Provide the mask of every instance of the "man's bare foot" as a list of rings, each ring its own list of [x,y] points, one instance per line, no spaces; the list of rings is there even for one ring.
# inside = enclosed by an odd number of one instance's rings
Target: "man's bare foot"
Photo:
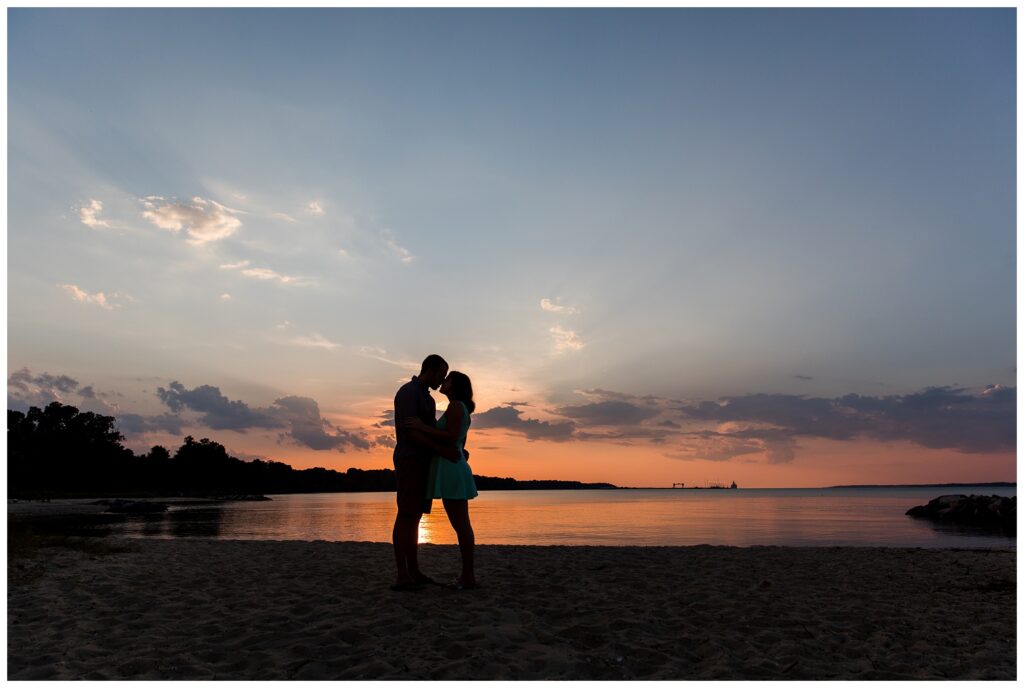
[[[474,578],[459,577],[454,583],[454,587],[458,590],[468,590],[477,588],[478,584]]]

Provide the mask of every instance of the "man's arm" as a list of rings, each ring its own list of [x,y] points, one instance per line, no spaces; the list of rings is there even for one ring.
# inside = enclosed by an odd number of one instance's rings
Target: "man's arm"
[[[445,427],[443,428],[424,426],[422,424],[415,428],[419,432],[425,436],[438,442],[454,445],[459,438],[464,414],[463,405],[453,403],[449,405],[444,414],[445,420]]]
[[[442,444],[435,441],[428,437],[420,431],[409,429],[409,437],[417,444],[428,448],[438,455],[446,459],[457,461],[459,458],[458,449],[452,444]]]

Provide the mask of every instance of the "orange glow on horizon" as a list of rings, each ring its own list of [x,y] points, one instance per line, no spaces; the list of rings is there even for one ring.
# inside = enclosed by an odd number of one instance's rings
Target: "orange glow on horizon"
[[[965,454],[950,450],[927,449],[907,442],[800,440],[794,461],[772,465],[759,455],[745,455],[728,461],[682,460],[666,456],[668,447],[640,444],[628,446],[605,442],[531,442],[503,431],[489,430],[469,434],[470,463],[475,474],[524,480],[577,480],[583,482],[608,482],[624,487],[667,487],[679,482],[694,485],[737,482],[740,487],[816,487],[843,484],[879,484],[1016,481],[1016,453]],[[266,454],[296,468],[323,467],[344,472],[349,466],[366,470],[392,467],[390,447],[374,447],[369,451],[315,452],[298,447],[275,445]],[[421,525],[421,536],[430,538]]]

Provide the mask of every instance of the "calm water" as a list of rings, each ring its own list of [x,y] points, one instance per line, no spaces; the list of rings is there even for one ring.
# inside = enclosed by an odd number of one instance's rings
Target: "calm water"
[[[951,547],[1015,547],[1016,539],[945,528],[905,516],[906,510],[942,494],[975,493],[1015,496],[1015,488],[962,488],[741,489],[735,490],[483,491],[470,507],[478,544],[642,545],[749,545]],[[395,512],[394,493],[335,493],[273,496],[273,501],[229,503],[217,506],[178,506],[164,514],[131,517],[123,526],[125,535],[144,537],[203,537],[235,539],[390,541]],[[439,500],[435,502],[434,512],[422,520],[420,542],[447,544],[456,542]]]

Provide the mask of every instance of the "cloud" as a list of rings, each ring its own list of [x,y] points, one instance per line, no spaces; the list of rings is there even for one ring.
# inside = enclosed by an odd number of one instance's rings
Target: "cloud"
[[[81,386],[78,380],[66,375],[53,375],[48,373],[34,374],[27,368],[22,368],[8,376],[8,408],[25,412],[32,406],[43,408],[53,401],[74,406],[81,411],[88,411],[104,415],[114,415],[118,410],[117,404],[106,402],[105,398],[116,394],[97,392],[92,385]]]
[[[622,393],[598,388],[586,389],[575,390],[575,393],[588,398],[599,400],[638,401],[642,401],[646,403],[673,404],[683,403],[670,399],[650,395],[640,396],[626,393]]]
[[[229,293],[224,293],[220,295],[220,299],[226,301],[232,300],[233,296]]]
[[[211,428],[244,432],[250,429],[284,429],[278,440],[290,440],[296,444],[316,450],[336,449],[342,452],[348,447],[367,450],[372,445],[365,433],[348,431],[335,426],[320,416],[319,407],[315,400],[307,397],[293,396],[281,397],[266,408],[253,408],[238,400],[230,400],[215,386],[201,385],[189,390],[177,381],[172,381],[168,388],[158,387],[157,396],[175,413],[190,410],[199,413],[198,423]]]
[[[241,274],[256,279],[277,281],[282,284],[304,284],[305,280],[301,277],[289,276],[278,273],[272,269],[249,267],[251,262],[247,260],[244,260],[233,263],[220,264],[219,268],[233,270],[240,270]]]
[[[564,406],[556,410],[557,414],[590,424],[603,425],[634,425],[662,413],[660,409],[641,406],[624,401],[602,401],[594,403],[576,406]]]
[[[727,434],[706,431],[684,435],[679,447],[668,454],[673,458],[688,460],[728,461],[741,456],[766,452],[767,448],[765,441],[756,438],[738,437]]]
[[[103,210],[103,205],[101,201],[91,198],[89,204],[78,209],[79,217],[82,223],[94,229],[101,227],[109,228],[111,226],[107,221],[98,219],[98,214]]]
[[[189,202],[180,202],[157,196],[150,196],[140,199],[145,209],[141,215],[158,227],[175,233],[185,230],[191,243],[202,244],[227,238],[236,232],[242,223],[236,215],[237,211],[211,200],[195,197]]]
[[[82,289],[75,285],[67,284],[58,284],[57,286],[68,292],[74,300],[95,305],[107,310],[113,310],[116,304],[111,304],[103,292],[90,293]]]
[[[280,436],[289,438],[296,443],[317,450],[337,449],[342,452],[348,446],[366,450],[372,445],[364,433],[355,433],[339,429],[321,416],[317,402],[309,397],[289,396],[275,400],[272,407],[280,418],[289,424],[290,430]]]
[[[792,377],[796,379],[807,381],[815,379],[811,376],[810,376],[799,374],[794,374]]]
[[[575,331],[565,329],[558,325],[555,325],[548,330],[554,338],[556,351],[560,353],[567,351],[577,351],[583,348],[584,344]]]
[[[311,215],[317,217],[325,215],[325,211],[319,202],[314,200],[309,203],[306,208],[306,212]]]
[[[293,345],[310,348],[322,348],[332,350],[339,348],[339,344],[331,341],[318,334],[314,333],[310,336],[298,337],[288,340]]]
[[[413,262],[415,258],[411,252],[397,243],[390,231],[385,230],[380,233],[384,239],[386,244],[390,250],[398,256],[402,263],[409,264]]]
[[[740,438],[751,442],[761,440],[778,461],[793,456],[793,441],[799,437],[823,438],[836,441],[849,441],[862,438],[878,441],[907,441],[930,449],[950,449],[967,453],[979,453],[1012,451],[1016,445],[1016,391],[1015,387],[989,386],[977,394],[967,389],[946,386],[928,388],[912,394],[869,397],[853,394],[832,398],[821,398],[779,394],[756,394],[726,397],[716,402],[707,401],[680,407],[681,414],[686,420],[714,422],[741,429],[735,432],[718,432],[714,437]],[[690,439],[703,439],[691,433]]]
[[[117,429],[127,436],[134,436],[157,432],[181,436],[186,422],[179,416],[171,413],[149,416],[131,413],[124,413],[117,416]]]
[[[69,403],[70,395],[77,391],[79,387],[78,381],[66,375],[52,375],[46,372],[35,375],[26,367],[12,373],[8,378],[8,409],[26,411],[33,406],[43,408],[51,402]]]
[[[531,440],[566,441],[571,439],[575,430],[575,425],[571,422],[552,422],[522,418],[522,411],[513,406],[506,405],[493,408],[487,411],[475,414],[472,419],[472,428],[477,429],[505,429],[522,435]]]
[[[572,419],[577,429],[574,438],[585,441],[611,441],[628,444],[638,441],[644,441],[654,444],[663,444],[674,435],[681,426],[668,419],[662,419],[667,414],[678,417],[678,406],[681,402],[651,395],[639,396],[600,389],[576,390],[576,394],[587,398],[590,402],[579,405],[564,405],[553,409],[552,413]]]
[[[79,385],[78,381],[66,375],[53,375],[44,372],[38,375],[32,375],[31,370],[26,367],[11,374],[8,379],[8,386],[24,391],[30,391],[31,387],[50,389],[65,393],[75,392]],[[91,386],[87,389],[92,390]]]
[[[257,279],[264,280],[270,280],[277,281],[283,284],[300,283],[302,278],[292,276],[284,275],[268,268],[246,268],[241,271],[243,275]]]
[[[857,441],[908,442],[927,448],[953,450],[966,453],[1013,452],[1016,442],[1016,388],[991,384],[980,391],[954,387],[931,387],[912,394],[871,397],[852,394],[830,398],[783,394],[753,394],[724,397],[715,401],[683,402],[663,397],[634,395],[599,389],[577,390],[589,403],[556,407],[549,411],[566,419],[564,424],[525,419],[514,405],[507,403],[474,417],[474,428],[504,428],[536,440],[642,442],[666,447],[666,455],[679,459],[727,460],[732,459],[786,463],[795,459],[801,438],[818,438],[841,442]]]
[[[285,213],[281,212],[272,213],[271,217],[290,223],[294,223],[298,221],[291,216]]]
[[[189,390],[178,381],[172,381],[168,388],[158,387],[156,393],[163,403],[169,407],[171,411],[180,412],[187,409],[200,413],[199,423],[214,429],[219,429],[243,431],[254,428],[278,428],[284,426],[284,421],[264,409],[252,409],[243,402],[229,400],[216,386],[202,385]]]
[[[363,345],[359,347],[357,351],[360,355],[399,367],[411,370],[418,370],[420,363],[409,360],[399,360],[392,357],[387,350],[379,347]]]
[[[540,302],[540,306],[544,311],[569,315],[578,314],[579,310],[577,308],[570,306],[564,306],[556,303],[544,297]]]

